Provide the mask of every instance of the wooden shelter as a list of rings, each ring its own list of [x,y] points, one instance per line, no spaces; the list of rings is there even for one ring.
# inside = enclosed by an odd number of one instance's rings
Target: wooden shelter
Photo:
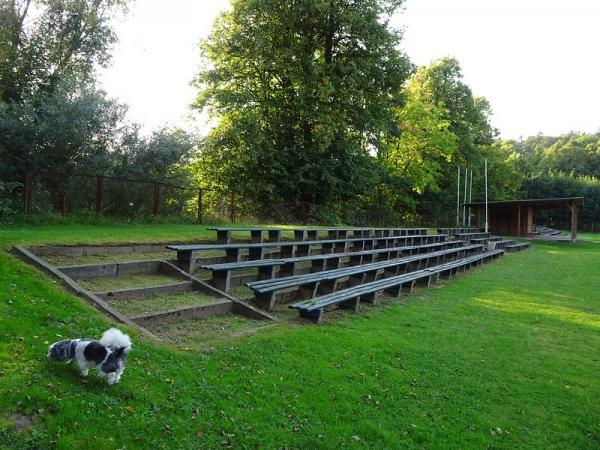
[[[577,219],[578,207],[584,206],[584,197],[568,197],[566,198],[531,199],[499,201],[490,201],[487,203],[488,207],[488,218],[489,230],[493,234],[509,236],[514,236],[527,237],[532,235],[535,222],[535,211],[541,209],[557,209],[568,208],[571,213],[571,240],[575,242],[577,234]],[[465,205],[475,211],[475,215],[477,219],[477,226],[482,227],[485,220],[485,202],[464,203]]]

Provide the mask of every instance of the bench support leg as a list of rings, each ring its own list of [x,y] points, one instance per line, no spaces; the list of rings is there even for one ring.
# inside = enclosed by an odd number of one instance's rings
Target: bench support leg
[[[321,323],[322,319],[323,312],[322,308],[317,310],[307,311],[303,310],[299,310],[299,315],[304,318],[312,321],[318,324]]]
[[[282,245],[280,250],[280,254],[281,258],[293,258],[295,254],[295,245]]]
[[[331,293],[336,291],[337,287],[337,280],[326,280],[320,282],[317,291],[319,295],[321,295]]]
[[[240,262],[241,256],[240,251],[237,247],[232,249],[226,249],[226,254],[228,263],[229,262]]]
[[[354,312],[358,312],[360,308],[360,298],[357,297],[357,298],[346,301],[339,304],[340,309],[350,309],[354,311]]]
[[[268,230],[268,235],[269,241],[274,242],[280,242],[281,240],[281,230]]]
[[[296,247],[296,256],[302,257],[303,256],[309,256],[311,248],[310,244],[302,244],[301,246],[299,243]]]
[[[294,230],[294,240],[297,241],[304,241],[306,236],[306,230]]]
[[[217,233],[217,238],[219,243],[222,244],[229,244],[231,239],[231,232],[227,230],[218,230]]]
[[[294,262],[290,262],[282,265],[278,275],[279,278],[283,277],[292,276],[295,274],[296,263]]]
[[[416,280],[414,280],[412,281],[406,285],[403,285],[402,287],[407,294],[411,294],[413,293],[416,282]]]
[[[363,302],[369,303],[376,306],[379,295],[378,291],[373,293],[365,294],[360,297],[360,301]]]
[[[306,299],[310,299],[316,297],[320,283],[316,282],[315,283],[311,283],[300,286],[297,293],[296,298],[301,300]]]
[[[316,230],[308,230],[307,233],[307,239],[312,241],[317,240],[318,240],[318,231]]]
[[[402,290],[402,284],[399,284],[399,285],[388,288],[385,291],[389,296],[393,297],[398,298],[401,296]]]
[[[195,269],[195,259],[192,251],[177,251],[177,266],[182,270],[186,272],[192,274]]]
[[[274,265],[272,266],[262,266],[258,268],[258,280],[266,280],[275,278],[275,267]]]
[[[214,270],[212,274],[212,282],[213,286],[220,290],[224,292],[228,292],[231,286],[231,272],[228,270]]]
[[[264,247],[260,247],[256,248],[250,248],[249,251],[249,259],[252,260],[257,260],[264,259]]]
[[[275,292],[269,292],[271,293],[257,294],[255,295],[256,301],[262,308],[270,312],[272,312],[275,306]]]
[[[326,270],[330,270],[339,269],[340,267],[340,258],[327,258],[325,266]]]
[[[262,230],[251,230],[251,242],[254,243],[263,243],[263,234]]]
[[[363,272],[362,274],[358,274],[350,276],[348,279],[347,286],[350,287],[356,286],[364,283],[365,278],[365,274]]]

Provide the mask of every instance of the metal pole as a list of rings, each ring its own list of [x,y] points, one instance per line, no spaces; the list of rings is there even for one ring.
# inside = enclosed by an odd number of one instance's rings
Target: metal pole
[[[456,221],[456,226],[459,227],[459,214],[460,194],[460,166],[458,166],[458,174],[457,183],[458,181],[457,188],[457,192]]]
[[[489,228],[488,221],[488,178],[487,163],[487,159],[484,160],[485,164],[485,214],[485,231],[487,234]]]
[[[468,175],[468,171],[466,167],[465,169],[465,180],[464,184],[465,184],[464,188],[463,207],[463,218],[462,223],[464,228],[466,225],[466,207],[467,195]]]
[[[473,170],[471,170],[470,178],[469,197],[469,203],[472,203],[472,194],[473,174]],[[469,207],[468,221],[468,225],[470,228],[471,224],[471,216],[472,214],[471,207]]]

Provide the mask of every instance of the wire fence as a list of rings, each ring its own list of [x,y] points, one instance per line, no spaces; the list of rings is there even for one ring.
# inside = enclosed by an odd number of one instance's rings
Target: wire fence
[[[182,216],[202,223],[213,221],[228,221],[233,222],[251,212],[250,205],[234,193],[208,187],[196,186],[181,186],[162,181],[153,181],[103,175],[46,173],[40,174],[28,173],[18,180],[4,180],[4,186],[10,186],[9,192],[4,192],[5,202],[5,210],[26,215],[38,213],[58,213],[64,215],[76,213],[93,213],[109,216],[134,218],[145,217],[167,217]]]

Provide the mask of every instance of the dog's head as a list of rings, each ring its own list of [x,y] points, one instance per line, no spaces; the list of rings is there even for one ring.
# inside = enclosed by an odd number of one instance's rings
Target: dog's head
[[[116,349],[111,349],[110,353],[106,359],[102,364],[100,368],[101,371],[108,374],[109,373],[116,372],[123,369],[125,366],[127,355],[131,347],[121,347]]]

